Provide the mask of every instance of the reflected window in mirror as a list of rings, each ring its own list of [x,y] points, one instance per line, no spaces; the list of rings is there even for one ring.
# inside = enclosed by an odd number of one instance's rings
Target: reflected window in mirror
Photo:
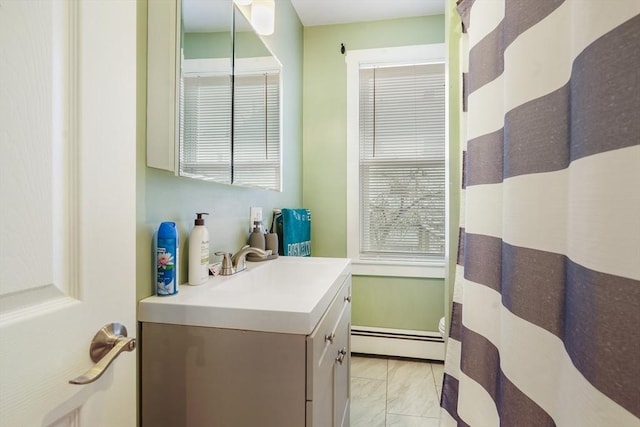
[[[232,60],[232,45],[231,22],[232,6],[230,1],[183,0],[182,5],[180,86],[179,91],[179,175],[224,183],[231,183],[232,169]]]
[[[170,2],[149,2],[149,34],[160,42],[154,44],[149,42],[148,96],[153,101],[148,104],[148,122],[147,161],[149,166],[173,171],[180,176],[212,181],[282,191],[282,66],[253,28],[245,16],[250,16],[252,5],[244,6],[244,13],[239,10],[232,0],[173,0]],[[175,25],[175,37],[167,37],[165,30],[172,21]],[[167,45],[173,46],[175,54],[165,49]],[[171,92],[167,90],[167,82],[172,82]],[[173,1],[179,7],[171,8]]]
[[[245,16],[239,9],[235,9],[234,51],[233,114],[233,184],[254,186],[281,191],[281,66],[252,28]]]
[[[201,72],[185,73],[183,69],[180,103],[180,175],[185,176],[210,180],[223,183],[231,183],[231,92],[231,79],[229,75],[217,75],[210,72]]]

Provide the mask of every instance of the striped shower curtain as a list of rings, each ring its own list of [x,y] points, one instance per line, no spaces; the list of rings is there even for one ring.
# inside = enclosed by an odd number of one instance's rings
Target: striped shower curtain
[[[462,0],[458,6],[465,32],[462,43],[465,96],[463,118],[463,178],[461,226],[451,325],[445,364],[441,426],[522,426],[619,427],[640,426],[640,0]]]

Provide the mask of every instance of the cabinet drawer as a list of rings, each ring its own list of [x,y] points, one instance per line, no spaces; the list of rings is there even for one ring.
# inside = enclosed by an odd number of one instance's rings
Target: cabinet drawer
[[[348,276],[336,296],[312,333],[307,338],[307,400],[314,400],[317,395],[331,386],[331,371],[340,351],[344,346],[345,339],[348,339],[348,330],[337,329],[343,315],[350,316],[351,284],[351,276]],[[350,318],[346,321],[350,323]]]

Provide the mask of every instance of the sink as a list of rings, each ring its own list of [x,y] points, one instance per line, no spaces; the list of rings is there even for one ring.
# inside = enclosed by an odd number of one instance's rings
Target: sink
[[[298,334],[310,334],[340,287],[351,271],[349,259],[316,257],[279,257],[273,260],[261,262],[248,262],[248,269],[235,275],[210,277],[205,284],[197,286],[181,285],[178,294],[173,296],[151,296],[139,302],[138,321],[170,324]]]

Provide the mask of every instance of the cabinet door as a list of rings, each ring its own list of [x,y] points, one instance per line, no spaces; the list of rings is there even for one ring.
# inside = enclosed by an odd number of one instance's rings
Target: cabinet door
[[[301,335],[151,323],[144,322],[142,326],[141,395],[142,427],[299,427],[305,423],[305,336]]]
[[[307,426],[320,427],[349,426],[350,394],[350,364],[351,282],[350,277],[345,280],[344,285],[338,293],[316,329],[308,338],[307,345],[308,358],[307,387]]]
[[[335,332],[336,336],[337,352],[333,368],[333,393],[334,421],[333,426],[338,427],[348,427],[350,423],[350,340],[351,312],[350,295],[348,300],[345,301],[344,308]]]

